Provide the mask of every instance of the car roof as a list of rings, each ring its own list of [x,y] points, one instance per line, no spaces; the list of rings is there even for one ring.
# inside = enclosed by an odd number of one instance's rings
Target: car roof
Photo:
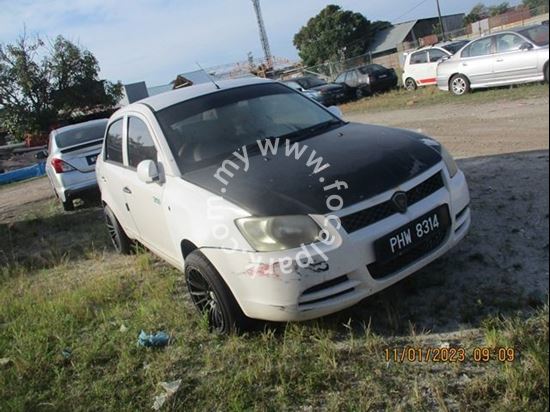
[[[158,111],[178,103],[205,95],[243,86],[273,82],[272,80],[255,77],[249,77],[240,79],[215,81],[219,89],[211,82],[182,88],[173,90],[140,100],[121,109],[125,111],[130,110],[137,105],[145,105],[154,111]]]
[[[109,119],[107,118],[103,118],[101,119],[97,119],[79,123],[66,126],[55,129],[54,131],[56,134],[66,132],[68,131],[94,127],[100,125],[106,125]]]

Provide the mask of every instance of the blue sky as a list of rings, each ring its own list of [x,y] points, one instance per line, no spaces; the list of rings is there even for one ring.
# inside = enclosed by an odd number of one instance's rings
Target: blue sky
[[[45,38],[60,34],[84,46],[93,52],[100,62],[102,77],[127,83],[144,80],[151,86],[169,82],[179,73],[196,69],[196,61],[205,67],[246,60],[248,51],[261,58],[262,53],[251,0],[204,0],[200,1],[176,0],[40,0],[0,0],[0,43],[12,42],[26,28],[29,34],[38,34]],[[337,4],[347,9],[363,13],[370,20],[385,20],[396,22],[437,15],[435,0],[426,0],[421,4],[421,0],[302,0],[262,0],[262,8],[273,55],[297,60],[297,52],[292,43],[293,35],[312,17],[328,4]],[[443,14],[468,12],[479,0],[440,0]],[[503,0],[486,0],[487,5],[499,3]]]

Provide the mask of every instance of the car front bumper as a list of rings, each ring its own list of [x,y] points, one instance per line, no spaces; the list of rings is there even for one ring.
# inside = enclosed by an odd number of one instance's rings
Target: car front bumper
[[[470,200],[468,186],[462,171],[451,179],[442,164],[402,185],[399,190],[407,190],[414,187],[439,169],[444,177],[444,187],[411,206],[405,214],[395,214],[373,224],[349,234],[343,229],[338,230],[338,241],[329,246],[320,243],[308,266],[298,265],[295,260],[291,270],[281,270],[277,263],[296,255],[289,252],[277,252],[267,253],[235,251],[207,248],[200,249],[218,270],[230,288],[244,313],[249,317],[272,321],[299,321],[312,319],[333,313],[353,305],[365,298],[386,288],[417,271],[443,255],[459,242],[468,232],[471,221],[469,204]],[[376,261],[374,246],[375,241],[441,205],[447,205],[450,213],[450,225],[444,239],[437,247],[415,260],[384,277],[374,277],[369,271],[368,266]],[[396,190],[392,190],[359,205],[344,209],[342,216],[388,200]]]

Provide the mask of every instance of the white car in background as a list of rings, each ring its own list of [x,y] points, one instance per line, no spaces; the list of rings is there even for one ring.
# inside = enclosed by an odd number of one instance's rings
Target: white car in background
[[[410,91],[415,90],[421,86],[437,85],[437,66],[442,59],[452,56],[452,54],[443,47],[426,47],[408,54],[405,60],[403,76],[403,84],[406,89]]]
[[[437,68],[437,83],[439,88],[444,91],[448,91],[457,96],[464,95],[473,89],[494,87],[545,81],[549,81],[549,30],[547,25],[535,25],[500,32],[485,36],[473,41],[450,58],[440,63]]]
[[[46,173],[58,199],[60,200],[64,210],[69,211],[74,208],[73,200],[92,195],[98,191],[95,169],[96,160],[101,150],[104,135],[108,119],[99,119],[68,126],[54,130],[50,133],[46,165]]]

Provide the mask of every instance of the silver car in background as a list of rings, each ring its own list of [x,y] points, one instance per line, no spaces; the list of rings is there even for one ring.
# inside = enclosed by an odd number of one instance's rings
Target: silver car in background
[[[493,87],[532,82],[548,81],[549,59],[549,34],[547,25],[538,25],[500,32],[480,38],[471,42],[453,56],[441,62],[437,69],[437,83],[440,90],[450,91],[455,95],[463,95],[472,89]]]
[[[96,161],[101,149],[108,119],[99,119],[60,128],[51,132],[49,138],[48,154],[46,164],[46,173],[54,189],[56,195],[60,200],[64,209],[68,211],[74,208],[73,200],[85,197],[98,192],[95,170]]]

